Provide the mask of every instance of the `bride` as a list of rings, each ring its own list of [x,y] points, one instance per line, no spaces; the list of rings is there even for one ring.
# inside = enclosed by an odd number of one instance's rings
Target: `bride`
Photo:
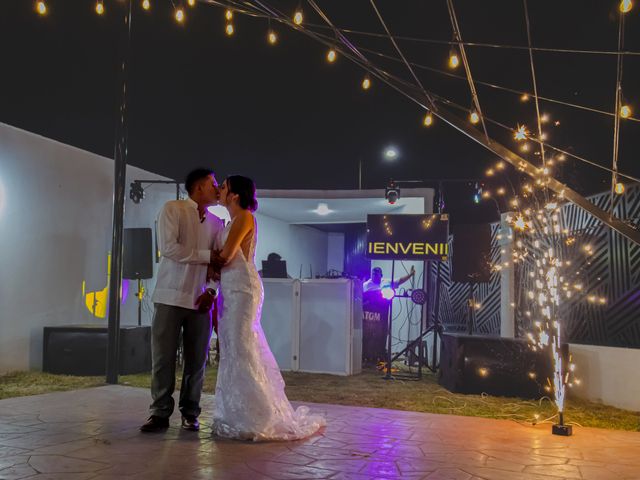
[[[215,264],[220,268],[220,296],[218,300],[220,356],[215,395],[213,434],[223,437],[256,441],[301,439],[312,434],[325,424],[324,416],[310,414],[308,407],[300,407],[294,411],[284,392],[285,384],[275,359],[268,345],[260,322],[263,299],[263,286],[254,264],[254,259],[257,236],[256,220],[253,213],[257,208],[254,182],[246,177],[234,175],[227,178],[219,189],[220,202],[230,213],[231,221],[222,233],[218,243],[223,247]]]

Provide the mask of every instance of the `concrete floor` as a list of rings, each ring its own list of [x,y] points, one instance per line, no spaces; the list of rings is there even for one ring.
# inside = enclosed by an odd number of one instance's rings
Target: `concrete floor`
[[[290,443],[255,444],[213,439],[208,428],[214,396],[204,395],[201,433],[179,430],[179,415],[174,414],[172,428],[162,434],[141,434],[137,428],[146,419],[149,394],[148,390],[119,386],[107,386],[98,388],[11,399],[0,400],[0,479],[74,480],[141,479],[204,479],[227,480],[295,479],[361,480],[370,479],[461,479],[548,480],[561,478],[602,480],[640,479],[640,433],[577,428],[572,438],[552,436],[549,425],[530,427],[508,421],[318,404],[311,404],[312,410],[325,413],[329,421],[326,429],[306,440]]]

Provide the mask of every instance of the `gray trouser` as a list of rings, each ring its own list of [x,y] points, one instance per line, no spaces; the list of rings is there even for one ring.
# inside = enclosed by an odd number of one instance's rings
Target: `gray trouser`
[[[175,372],[180,332],[182,328],[184,367],[180,392],[179,408],[182,414],[198,416],[201,410],[199,406],[204,379],[205,368],[212,328],[211,313],[162,304],[155,304],[155,312],[152,323],[152,378],[151,391],[153,402],[150,407],[151,415],[169,418],[174,411],[173,393],[175,388]]]

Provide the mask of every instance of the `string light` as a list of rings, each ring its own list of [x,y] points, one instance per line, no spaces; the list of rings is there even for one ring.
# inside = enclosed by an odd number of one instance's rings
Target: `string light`
[[[459,65],[459,59],[455,51],[452,51],[449,58],[449,64],[450,68],[457,68]]]
[[[625,189],[625,187],[623,183],[621,182],[617,182],[615,185],[614,189],[616,194],[621,195],[624,193]]]
[[[631,116],[631,108],[627,105],[625,105],[621,107],[620,112],[620,116],[623,118],[627,118]]]
[[[525,93],[521,95],[520,99],[522,102],[526,102],[529,101],[530,98],[528,94],[526,93]]]
[[[185,16],[184,11],[182,7],[178,7],[175,12],[175,20],[179,23],[183,23],[185,18]]]
[[[293,17],[293,20],[296,25],[301,25],[303,22],[303,14],[301,9],[298,9],[295,13]]]
[[[327,54],[326,58],[329,63],[332,63],[336,61],[337,55],[336,51],[332,48],[327,52]]]
[[[227,21],[231,21],[232,20],[234,15],[233,14],[232,10],[228,9],[225,12],[225,18]]]
[[[268,41],[271,45],[275,45],[276,44],[278,39],[276,34],[275,31],[271,30],[268,33]]]
[[[633,5],[631,0],[622,0],[620,3],[620,11],[623,13],[627,13],[632,9],[632,5]]]
[[[524,140],[526,140],[528,133],[526,129],[526,125],[518,125],[516,131],[514,135],[515,140],[519,141]]]
[[[234,28],[233,24],[230,24],[230,23],[226,25],[225,32],[227,35],[228,36],[232,36],[234,33]]]
[[[187,2],[190,7],[194,7],[196,3],[196,0],[187,0]]]
[[[471,112],[470,117],[469,117],[472,124],[476,124],[479,122],[480,118],[477,112],[476,111],[472,111],[474,112]]]
[[[545,123],[549,121],[549,115],[545,113],[540,117],[540,121],[543,123]]]
[[[96,3],[95,8],[96,13],[99,15],[100,15],[104,14],[105,10],[102,0],[98,0]]]
[[[424,118],[423,122],[424,126],[428,127],[432,125],[433,123],[433,117],[431,113],[427,113]]]
[[[142,3],[142,8],[147,11],[151,8],[150,0],[143,0]]]
[[[47,12],[47,7],[45,2],[41,0],[41,1],[36,2],[36,11],[41,15],[45,15]]]
[[[488,176],[492,176],[496,173],[495,172],[493,168],[489,168],[486,172],[486,175]]]
[[[522,151],[525,152],[529,151],[529,145],[530,144],[526,143],[522,145],[521,148]]]

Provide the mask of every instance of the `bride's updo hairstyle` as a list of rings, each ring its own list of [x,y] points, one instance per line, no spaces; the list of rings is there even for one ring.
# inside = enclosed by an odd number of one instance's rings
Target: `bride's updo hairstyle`
[[[256,199],[256,189],[253,180],[247,177],[238,175],[232,175],[226,178],[228,190],[230,192],[238,195],[239,205],[241,208],[249,210],[253,212],[258,209],[258,203]]]

